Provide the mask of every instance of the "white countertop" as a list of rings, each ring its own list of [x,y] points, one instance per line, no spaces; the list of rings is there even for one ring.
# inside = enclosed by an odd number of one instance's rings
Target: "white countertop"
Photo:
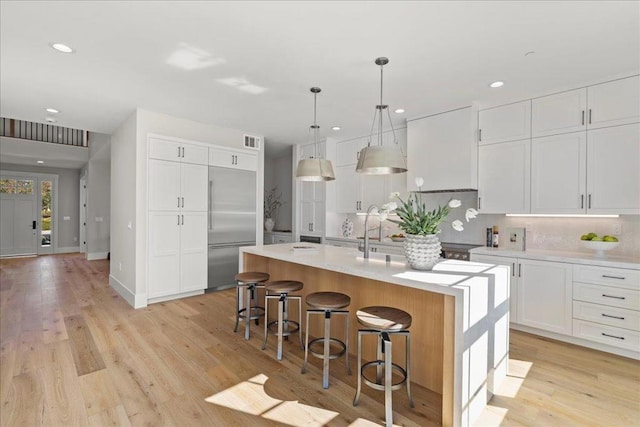
[[[435,266],[432,271],[420,271],[411,269],[406,263],[404,257],[390,255],[392,262],[386,262],[384,254],[372,253],[369,259],[362,259],[362,253],[353,248],[337,247],[329,245],[318,245],[304,242],[303,246],[317,246],[317,251],[300,253],[292,251],[292,247],[301,243],[285,243],[273,245],[244,247],[240,248],[241,253],[247,253],[318,268],[399,285],[455,296],[462,296],[465,289],[474,284],[472,278],[479,275],[487,268],[474,263],[452,260],[444,260]],[[466,283],[461,286],[462,281]]]
[[[488,255],[529,259],[536,260],[562,262],[597,266],[640,270],[640,259],[631,257],[617,256],[613,256],[606,253],[604,257],[599,257],[595,253],[554,251],[538,250],[534,250],[518,251],[499,248],[479,247],[470,250],[471,254]]]
[[[393,246],[402,247],[403,243],[401,242],[393,242],[390,238],[385,237],[384,236],[380,242],[376,239],[369,239],[370,244],[381,245],[386,245]],[[355,243],[359,242],[363,242],[364,238],[350,237],[344,237],[326,236],[324,240],[330,240]]]

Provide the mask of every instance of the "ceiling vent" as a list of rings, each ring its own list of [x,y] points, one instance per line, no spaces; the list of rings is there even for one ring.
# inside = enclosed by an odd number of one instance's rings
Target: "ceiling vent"
[[[246,135],[245,133],[244,138],[244,147],[256,150],[260,150],[260,146],[261,138],[256,136]]]
[[[87,131],[40,123],[19,120],[0,117],[0,136],[34,141],[45,142],[82,147],[88,147],[88,133]]]

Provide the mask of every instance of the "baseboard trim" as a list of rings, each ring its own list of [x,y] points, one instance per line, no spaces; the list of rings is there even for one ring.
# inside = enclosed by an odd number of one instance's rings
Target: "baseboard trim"
[[[200,295],[204,294],[206,292],[203,290],[197,290],[195,291],[191,291],[182,293],[152,298],[151,297],[148,301],[149,304],[167,301],[177,299]]]
[[[85,258],[89,261],[107,259],[109,252],[95,252],[93,253],[87,253]]]
[[[80,252],[80,247],[78,246],[74,246],[76,247],[58,247],[55,251],[56,254],[63,253],[76,253]]]
[[[146,294],[135,294],[130,291],[125,285],[112,275],[110,273],[109,278],[109,282],[110,286],[124,298],[126,302],[134,308],[142,308],[147,306],[147,298]]]

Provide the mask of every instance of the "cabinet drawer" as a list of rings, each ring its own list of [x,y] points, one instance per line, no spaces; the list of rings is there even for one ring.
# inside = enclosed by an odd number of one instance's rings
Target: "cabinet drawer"
[[[573,336],[579,338],[585,339],[635,351],[640,351],[640,333],[638,332],[599,324],[581,320],[573,319]]]
[[[578,301],[573,301],[573,318],[628,329],[640,332],[640,312],[632,310],[617,308],[596,304]]]
[[[636,270],[580,265],[574,265],[573,280],[577,282],[590,283],[604,285],[608,285],[623,288],[640,290],[640,271]]]
[[[640,291],[627,289],[573,282],[573,300],[589,302],[634,310],[640,310]]]

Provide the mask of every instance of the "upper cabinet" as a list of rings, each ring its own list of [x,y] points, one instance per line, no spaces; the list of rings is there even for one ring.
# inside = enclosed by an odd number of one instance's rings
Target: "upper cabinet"
[[[407,180],[407,191],[418,191],[414,178],[419,177],[424,178],[423,191],[449,190],[456,189],[477,189],[477,148],[474,137],[474,125],[472,119],[472,108],[468,107],[415,120],[409,121],[407,125],[407,161],[408,165]]]
[[[588,87],[587,92],[588,105],[587,124],[589,129],[640,122],[640,76],[633,76],[628,78],[612,81]]]
[[[256,153],[238,150],[227,149],[219,147],[210,147],[208,154],[208,163],[210,166],[214,166],[245,170],[256,171],[258,164],[258,157]]]
[[[500,106],[480,111],[478,116],[479,124],[478,139],[480,144],[486,144],[511,141],[525,139],[531,137],[531,100]]]
[[[207,165],[208,151],[207,146],[186,143],[154,137],[149,137],[149,158],[154,159],[196,164]]]
[[[583,88],[575,90],[561,93],[534,99],[532,101],[532,137],[538,137],[585,130],[587,119],[587,92],[586,88]]]

